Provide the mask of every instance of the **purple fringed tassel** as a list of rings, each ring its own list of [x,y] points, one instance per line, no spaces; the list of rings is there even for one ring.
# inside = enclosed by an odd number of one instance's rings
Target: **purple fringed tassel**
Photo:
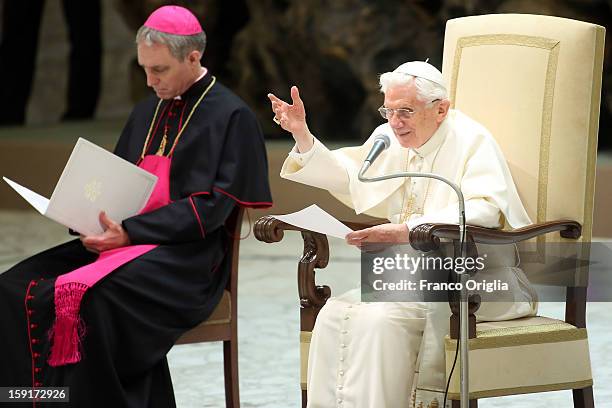
[[[81,340],[85,334],[85,328],[79,314],[81,302],[84,294],[88,288],[86,284],[72,282],[55,286],[55,307],[56,319],[49,333],[49,337],[52,342],[51,351],[48,361],[49,365],[55,367],[63,365],[77,363],[81,358],[80,348]]]

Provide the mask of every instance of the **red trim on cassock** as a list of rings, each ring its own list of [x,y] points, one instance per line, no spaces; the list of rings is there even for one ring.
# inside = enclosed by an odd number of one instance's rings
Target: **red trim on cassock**
[[[231,194],[225,191],[220,188],[215,186],[213,190],[221,193],[229,197],[241,205],[244,206],[252,208],[266,208],[272,206],[273,202],[248,202],[240,200]]]
[[[210,192],[198,192],[190,194],[190,197],[202,195],[210,195]]]
[[[38,340],[32,337],[31,329],[35,329],[39,326],[31,322],[30,317],[34,312],[33,308],[29,308],[28,302],[36,297],[30,294],[31,288],[38,285],[38,282],[31,280],[28,285],[25,295],[24,303],[26,318],[27,330],[29,347],[31,359],[32,383],[32,389],[42,386],[41,382],[37,381],[36,374],[42,370],[36,367],[36,359],[41,355],[33,351],[33,344],[38,344]],[[32,400],[32,407],[36,408],[36,400]]]
[[[25,296],[24,303],[26,314],[26,319],[28,339],[29,346],[31,358],[32,382],[32,386],[35,387],[35,379],[34,374],[35,362],[33,356],[32,341],[30,323],[30,310],[28,307],[28,302],[31,298],[29,293],[31,288],[35,283],[32,279],[27,287]]]
[[[196,208],[195,205],[195,204],[192,198],[193,195],[189,197],[189,201],[192,207],[194,213],[197,219],[200,229],[202,237],[203,239],[205,236],[205,231],[202,223]]]
[[[213,190],[223,194],[232,199],[242,206],[253,208],[264,208],[272,206],[273,202],[248,202],[240,200],[231,194],[218,187],[214,186]],[[203,238],[205,237],[205,230],[203,224],[197,211],[197,209],[193,200],[193,197],[204,195],[211,195],[211,192],[197,192],[193,193],[188,197],[194,213],[199,225],[201,233]]]

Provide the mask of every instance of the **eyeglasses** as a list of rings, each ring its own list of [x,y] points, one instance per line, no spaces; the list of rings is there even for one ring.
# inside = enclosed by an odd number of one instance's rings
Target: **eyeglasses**
[[[394,113],[398,115],[397,117],[401,120],[406,120],[410,119],[417,113],[428,108],[432,104],[441,100],[442,99],[435,99],[425,104],[422,109],[415,110],[408,108],[401,108],[393,109],[382,106],[377,110],[383,118],[389,120],[391,119]]]

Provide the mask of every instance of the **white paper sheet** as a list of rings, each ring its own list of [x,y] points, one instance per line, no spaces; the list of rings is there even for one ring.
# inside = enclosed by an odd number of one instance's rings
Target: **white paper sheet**
[[[313,204],[313,205],[294,213],[283,215],[273,215],[274,218],[292,225],[298,227],[343,239],[349,233],[353,231],[350,228],[343,224],[334,217],[317,206]]]
[[[46,198],[32,191],[5,177],[3,177],[4,181],[6,182],[38,211],[43,215],[45,215],[49,204],[49,199]]]

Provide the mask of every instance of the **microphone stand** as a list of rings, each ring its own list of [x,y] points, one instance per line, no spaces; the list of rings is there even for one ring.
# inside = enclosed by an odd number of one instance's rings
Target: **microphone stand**
[[[467,272],[460,273],[455,270],[456,274],[460,275],[461,288],[460,295],[460,333],[459,337],[460,349],[460,363],[461,367],[460,378],[460,408],[469,408],[469,378],[468,355],[468,298],[466,286],[469,275]],[[465,222],[465,202],[464,197],[459,186],[443,177],[432,173],[403,172],[375,177],[368,178],[363,175],[369,168],[372,163],[366,159],[358,175],[358,179],[362,182],[376,182],[395,178],[414,177],[430,178],[438,180],[450,186],[457,194],[459,206],[459,224],[460,253],[462,258],[466,257],[465,238],[466,231]]]

